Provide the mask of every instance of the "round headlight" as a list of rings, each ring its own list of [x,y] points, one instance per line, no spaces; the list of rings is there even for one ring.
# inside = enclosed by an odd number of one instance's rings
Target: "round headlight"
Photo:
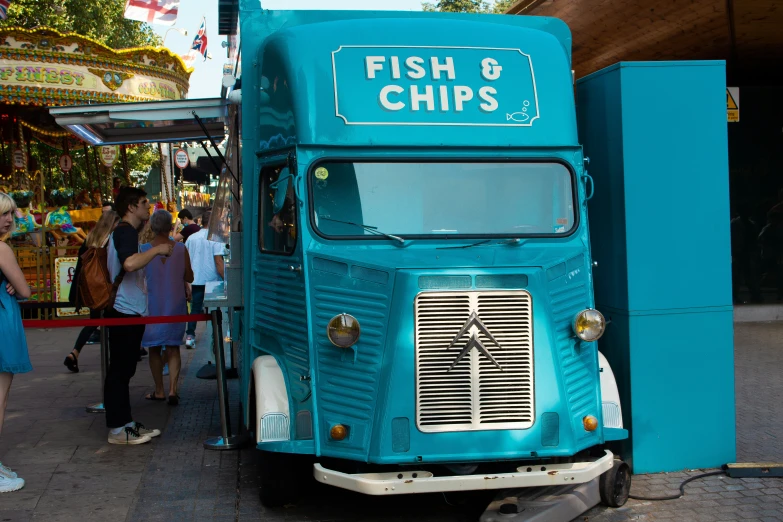
[[[592,309],[588,309],[578,313],[574,321],[573,328],[576,335],[581,339],[588,342],[592,342],[597,340],[603,335],[606,324],[604,316],[598,310]]]
[[[360,326],[358,321],[352,316],[348,314],[340,314],[331,319],[327,328],[327,334],[330,341],[336,346],[340,348],[348,348],[355,344],[358,340],[360,335]]]

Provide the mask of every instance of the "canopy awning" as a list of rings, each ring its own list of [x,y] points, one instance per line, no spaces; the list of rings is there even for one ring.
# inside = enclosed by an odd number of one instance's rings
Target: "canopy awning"
[[[91,105],[64,107],[53,107],[49,109],[57,124],[92,145],[111,145],[141,143],[171,142],[213,140],[220,143],[225,137],[226,130],[227,106],[225,101],[219,98],[158,102],[149,102]],[[200,118],[207,132],[199,125],[194,113]]]

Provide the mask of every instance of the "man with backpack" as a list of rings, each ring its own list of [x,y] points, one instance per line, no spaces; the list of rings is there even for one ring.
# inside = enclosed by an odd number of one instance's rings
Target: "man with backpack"
[[[107,246],[107,262],[110,279],[113,283],[113,290],[116,294],[105,312],[105,318],[133,318],[147,315],[147,293],[143,268],[159,255],[170,256],[172,252],[172,244],[163,244],[140,253],[138,231],[150,217],[150,203],[144,190],[131,187],[121,187],[116,198],[116,209],[122,220],[112,235]],[[139,351],[145,329],[145,325],[107,326],[110,362],[106,377],[104,391],[104,402],[107,426],[110,431],[108,438],[110,444],[132,445],[145,443],[160,434],[160,430],[147,428],[132,419],[129,391],[130,378],[135,374]]]

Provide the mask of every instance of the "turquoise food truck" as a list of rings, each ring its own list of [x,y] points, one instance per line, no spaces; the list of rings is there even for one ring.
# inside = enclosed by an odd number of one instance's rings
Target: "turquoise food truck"
[[[595,308],[586,204],[594,191],[577,133],[569,28],[556,18],[432,13],[263,11],[257,5],[241,11],[244,316],[241,379],[245,422],[259,451],[263,501],[269,505],[287,502],[307,472],[325,484],[374,495],[594,484],[606,505],[622,506],[630,488],[630,469],[606,448],[608,442],[626,439],[615,378],[596,344],[607,323]],[[291,463],[309,457],[311,470],[297,474]]]

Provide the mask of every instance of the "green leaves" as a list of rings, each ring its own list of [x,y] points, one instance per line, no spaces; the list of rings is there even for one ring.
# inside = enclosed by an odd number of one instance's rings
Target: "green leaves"
[[[495,0],[493,3],[486,0],[440,0],[435,3],[424,2],[422,5],[423,10],[432,12],[436,11],[445,12],[468,13],[494,13],[501,14],[506,12],[514,0]]]
[[[8,18],[0,22],[0,26],[16,26],[32,29],[38,27],[47,27],[63,32],[75,32],[100,42],[114,49],[118,49],[150,45],[156,46],[162,43],[160,37],[156,35],[148,24],[123,18],[125,0],[104,0],[100,1],[68,0],[13,0],[8,10]]]

